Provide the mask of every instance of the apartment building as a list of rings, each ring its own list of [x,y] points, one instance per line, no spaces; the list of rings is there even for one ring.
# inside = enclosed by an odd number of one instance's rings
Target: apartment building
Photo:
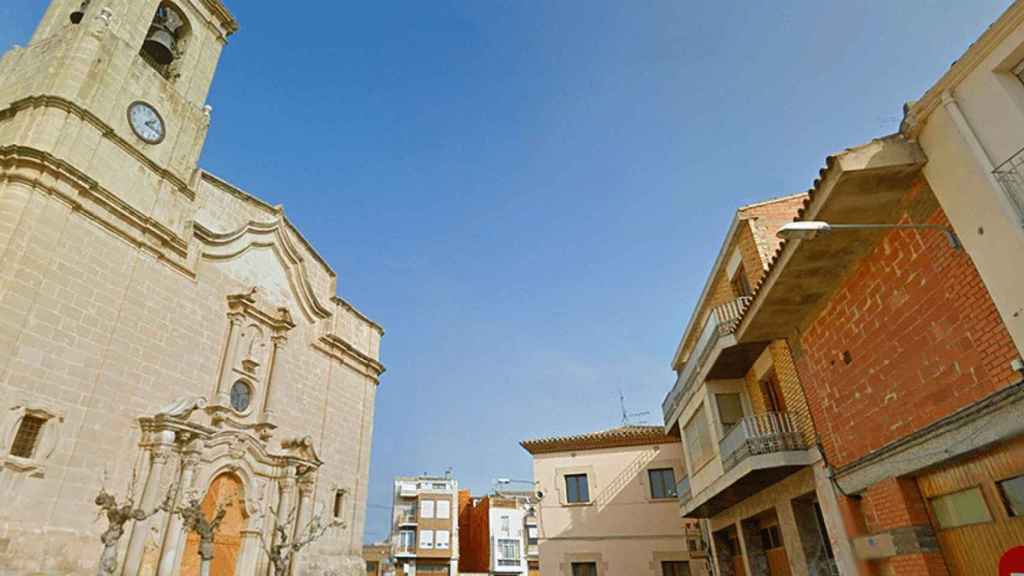
[[[536,510],[537,497],[532,490],[516,492],[504,490],[484,497],[472,497],[469,490],[462,490],[459,495],[459,520],[460,552],[459,565],[461,574],[534,576],[539,574],[538,540],[539,532]]]
[[[686,473],[678,479],[679,516],[703,519],[712,537],[712,557],[719,575],[824,575],[837,573],[845,547],[846,562],[852,566],[852,553],[839,525],[827,530],[825,516],[836,518],[837,499],[827,480],[823,459],[816,446],[814,426],[789,347],[784,339],[766,339],[747,344],[737,340],[736,329],[779,244],[777,229],[795,218],[808,197],[800,194],[742,207],[736,213],[672,363],[678,379],[662,405],[666,434],[681,440]]]
[[[394,484],[393,517],[391,539],[395,576],[411,576],[420,575],[441,576],[445,575],[454,576],[458,574],[459,548],[459,529],[457,512],[458,494],[458,482],[449,475],[441,476],[422,475],[396,478]]]
[[[685,476],[679,440],[666,434],[662,427],[626,426],[595,433],[524,441],[520,444],[533,456],[537,497],[539,572],[546,576],[703,576],[709,573],[704,539],[696,522],[680,518],[676,501],[676,480]]]

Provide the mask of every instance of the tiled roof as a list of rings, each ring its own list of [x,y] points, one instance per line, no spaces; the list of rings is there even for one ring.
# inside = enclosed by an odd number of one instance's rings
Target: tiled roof
[[[667,435],[661,426],[624,426],[608,430],[580,435],[547,438],[522,441],[521,446],[533,455],[540,454],[566,451],[649,445],[664,443],[678,442],[677,438]]]

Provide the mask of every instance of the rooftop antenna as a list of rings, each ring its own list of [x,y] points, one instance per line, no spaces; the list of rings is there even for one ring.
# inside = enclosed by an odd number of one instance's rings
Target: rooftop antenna
[[[624,394],[620,388],[619,391],[619,395],[622,423],[623,426],[633,426],[646,424],[646,420],[636,420],[639,418],[650,415],[649,411],[631,413],[627,411]]]

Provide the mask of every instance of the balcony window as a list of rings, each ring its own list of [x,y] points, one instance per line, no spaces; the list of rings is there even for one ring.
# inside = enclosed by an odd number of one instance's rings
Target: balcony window
[[[698,470],[713,457],[713,449],[704,409],[702,404],[684,427],[684,433],[687,449],[691,462],[693,471]]]
[[[499,566],[514,566],[519,564],[521,560],[520,553],[520,544],[519,540],[513,539],[499,539],[497,542]]]
[[[667,499],[676,497],[676,493],[674,471],[670,468],[664,469],[653,469],[648,471],[650,484],[651,496],[654,499]]]
[[[782,393],[780,383],[776,372],[773,367],[765,376],[760,383],[762,393],[766,407],[766,411],[771,412],[777,412],[781,413],[786,411],[785,399]]]
[[[979,486],[930,499],[931,508],[940,530],[950,529],[968,525],[992,522],[992,517]]]
[[[571,504],[574,503],[586,503],[590,502],[589,492],[588,479],[586,474],[565,475],[566,491],[566,501]]]
[[[1024,475],[1019,476],[998,482],[999,489],[1007,508],[1009,515],[1013,517],[1024,517]]]
[[[408,552],[414,550],[415,548],[416,535],[414,530],[399,530],[398,547],[398,552]]]
[[[741,263],[734,274],[730,282],[735,297],[740,298],[751,296],[753,292],[747,277],[745,269],[742,263]]]

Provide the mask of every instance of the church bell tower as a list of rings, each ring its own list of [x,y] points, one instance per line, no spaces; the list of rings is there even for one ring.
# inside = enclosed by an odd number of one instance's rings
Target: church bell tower
[[[0,197],[9,182],[32,182],[34,186],[48,186],[71,205],[123,233],[140,246],[149,245],[162,256],[185,261],[198,161],[211,119],[206,99],[222,49],[238,24],[219,0],[53,0],[27,47],[15,47],[0,59]]]

